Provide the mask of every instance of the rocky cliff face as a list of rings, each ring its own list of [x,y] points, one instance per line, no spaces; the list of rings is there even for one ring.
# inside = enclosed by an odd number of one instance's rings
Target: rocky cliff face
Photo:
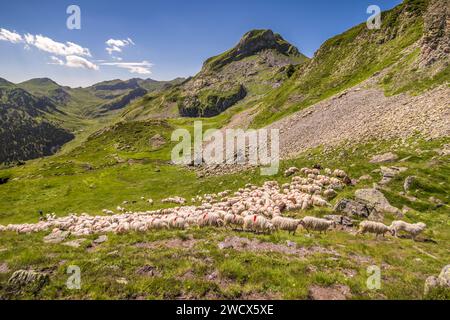
[[[304,57],[298,50],[297,48],[286,41],[280,35],[275,33],[271,30],[252,30],[244,35],[236,46],[232,49],[220,55],[207,60],[204,65],[204,70],[219,70],[226,65],[234,61],[238,61],[250,56],[254,55],[261,51],[272,49],[281,54],[292,57]]]
[[[131,119],[145,119],[150,113],[153,118],[157,113],[167,117],[169,111],[171,116],[202,117],[210,117],[215,116],[245,99],[250,99],[256,95],[260,95],[278,86],[291,76],[296,66],[305,62],[309,59],[301,54],[298,49],[286,41],[279,35],[270,30],[254,30],[245,34],[235,47],[219,55],[206,60],[201,71],[197,75],[174,88],[156,95],[148,96],[128,112],[127,116]],[[174,113],[174,104],[177,109]]]
[[[421,45],[421,50],[420,65],[423,67],[428,67],[435,63],[435,62],[444,61],[448,64],[450,53],[450,24],[449,3],[446,1],[432,1],[429,6],[424,15],[424,34]]]

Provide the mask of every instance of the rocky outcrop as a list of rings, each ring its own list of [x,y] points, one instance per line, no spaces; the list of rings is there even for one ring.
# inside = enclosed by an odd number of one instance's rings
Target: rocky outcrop
[[[7,285],[8,291],[14,293],[27,292],[36,293],[40,291],[49,281],[49,276],[46,274],[38,272],[31,270],[32,271],[24,270],[17,270],[9,279]]]
[[[429,294],[434,290],[439,289],[450,290],[450,265],[446,265],[442,270],[438,277],[434,276],[431,276],[426,279],[424,289],[424,294],[425,296]]]
[[[247,92],[244,86],[240,85],[237,89],[224,93],[211,93],[202,99],[198,96],[187,96],[179,103],[179,112],[181,116],[188,117],[211,117],[216,116],[246,97]]]
[[[398,156],[395,154],[391,152],[389,152],[387,153],[381,154],[373,156],[370,160],[369,162],[372,163],[378,163],[395,162],[397,159],[398,161]]]
[[[300,56],[301,54],[296,47],[284,40],[280,35],[275,33],[271,30],[252,30],[244,35],[239,42],[236,47],[219,56],[208,59],[204,64],[204,68],[211,70],[218,70],[227,64],[233,61],[237,61],[249,56],[253,55],[263,50],[270,49],[275,49],[281,54],[293,56]]]
[[[424,67],[428,67],[439,61],[447,60],[447,66],[448,64],[448,58],[450,55],[450,30],[448,1],[432,0],[429,5],[424,17],[424,35],[421,42],[421,49],[420,66]]]
[[[333,209],[334,212],[342,214],[349,217],[367,218],[373,214],[375,210],[374,207],[363,202],[360,202],[348,199],[341,199],[335,206]]]
[[[398,217],[402,217],[403,215],[399,209],[391,205],[384,195],[379,190],[373,189],[360,189],[355,192],[355,199],[360,202],[367,203],[375,208],[376,212],[381,213],[390,213],[395,215]],[[378,219],[372,219],[377,221]]]

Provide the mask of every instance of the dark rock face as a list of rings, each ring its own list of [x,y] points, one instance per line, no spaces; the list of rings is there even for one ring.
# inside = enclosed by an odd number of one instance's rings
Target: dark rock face
[[[335,212],[343,214],[350,217],[354,217],[367,218],[374,212],[374,208],[363,203],[356,201],[348,199],[341,199],[335,206],[333,210]]]
[[[179,111],[181,116],[186,117],[211,117],[216,116],[246,97],[247,92],[244,86],[240,85],[237,91],[229,95],[224,95],[212,94],[206,97],[206,101],[201,102],[198,96],[194,96],[186,97],[179,105]]]
[[[249,56],[253,55],[263,50],[270,49],[274,49],[283,54],[288,55],[297,56],[301,55],[298,49],[283,39],[280,34],[276,34],[271,30],[252,30],[244,35],[243,37],[235,47],[220,57],[214,57],[206,61],[204,65],[211,69],[216,70],[233,61],[237,61]]]
[[[449,17],[448,2],[439,0],[432,0],[424,16],[424,36],[421,45],[421,58],[420,65],[427,67],[438,61],[443,60],[450,55],[450,25],[448,22]]]

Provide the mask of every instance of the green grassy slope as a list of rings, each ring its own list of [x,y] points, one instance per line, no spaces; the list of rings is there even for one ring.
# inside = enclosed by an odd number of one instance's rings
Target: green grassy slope
[[[338,93],[363,81],[386,68],[394,66],[393,70],[381,81],[387,93],[399,93],[407,91],[415,92],[448,81],[449,67],[440,70],[438,74],[433,74],[436,70],[423,70],[419,73],[416,67],[407,68],[406,65],[415,63],[420,48],[410,50],[422,37],[424,33],[424,18],[429,0],[415,0],[405,1],[400,5],[389,11],[383,12],[381,30],[369,30],[364,23],[326,41],[316,53],[313,59],[308,63],[301,66],[291,79],[265,96],[260,112],[253,122],[254,127],[261,127],[292,113]],[[408,54],[408,50],[414,51]]]

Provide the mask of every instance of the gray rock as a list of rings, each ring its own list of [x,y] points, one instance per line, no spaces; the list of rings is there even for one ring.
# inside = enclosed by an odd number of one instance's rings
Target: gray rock
[[[343,214],[349,217],[367,218],[374,212],[374,207],[362,202],[348,199],[341,199],[335,206],[333,209],[334,212]]]
[[[354,224],[353,220],[346,216],[338,215],[328,215],[324,216],[324,219],[331,221],[334,221],[336,224],[349,227],[353,226]]]
[[[399,209],[391,205],[384,195],[379,190],[375,189],[360,189],[355,192],[355,196],[356,200],[373,206],[378,213],[392,213],[398,217],[402,217],[403,215]]]
[[[391,152],[389,152],[387,153],[373,156],[369,162],[372,163],[378,163],[395,162],[398,158],[399,157],[395,154]]]
[[[327,200],[331,200],[335,198],[337,196],[337,192],[334,190],[332,189],[328,189],[324,191],[324,196]]]
[[[405,192],[408,192],[410,189],[412,185],[416,179],[416,177],[414,176],[409,176],[405,179],[403,187]]]
[[[64,241],[70,234],[71,233],[67,231],[57,230],[48,235],[43,239],[45,243],[60,243]]]
[[[382,166],[380,169],[380,171],[382,175],[382,179],[379,183],[379,184],[384,185],[388,183],[398,174],[407,170],[407,168],[403,167],[386,167]]]
[[[450,289],[450,265],[446,265],[441,271],[441,272],[438,277],[434,276],[428,277],[425,282],[424,293],[425,295],[429,294],[431,290],[441,287]]]
[[[100,236],[92,242],[94,242],[96,244],[100,244],[107,241],[108,239],[109,238],[105,235],[102,235]]]
[[[18,270],[10,277],[7,284],[9,288],[16,292],[21,291],[28,291],[37,292],[49,282],[49,276],[46,274],[38,272],[31,270],[30,271],[26,270]]]
[[[63,243],[63,245],[71,247],[76,248],[80,247],[83,242],[87,240],[88,239],[82,238],[78,238],[80,239],[76,239],[72,241],[70,241]]]
[[[371,180],[373,178],[369,175],[365,175],[361,176],[358,180],[361,181]]]

